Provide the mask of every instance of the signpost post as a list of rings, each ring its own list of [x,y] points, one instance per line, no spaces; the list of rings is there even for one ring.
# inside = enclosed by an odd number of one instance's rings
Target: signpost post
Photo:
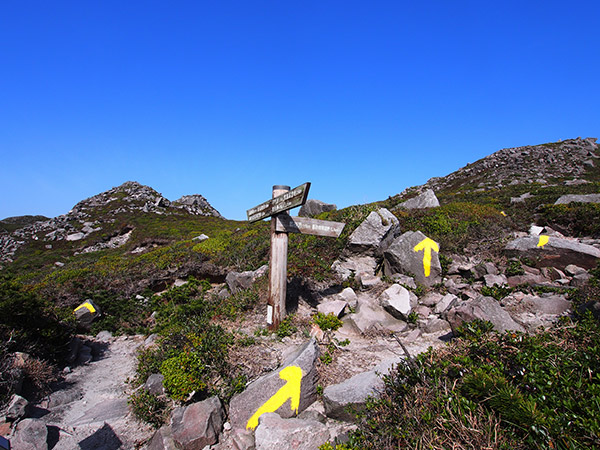
[[[303,205],[306,201],[310,187],[310,183],[306,183],[291,190],[289,186],[274,185],[271,199],[247,211],[248,222],[255,222],[271,216],[271,244],[269,274],[269,297],[267,309],[267,324],[270,329],[276,329],[285,317],[286,311],[287,263],[288,233],[293,232],[321,236],[338,237],[346,224],[341,223],[301,217],[291,217],[287,211],[295,207]]]

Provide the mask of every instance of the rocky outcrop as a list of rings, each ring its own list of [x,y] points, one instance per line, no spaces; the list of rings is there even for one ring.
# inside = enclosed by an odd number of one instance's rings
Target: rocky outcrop
[[[116,216],[125,213],[148,213],[165,215],[186,213],[203,216],[222,217],[201,195],[193,195],[185,196],[175,202],[171,202],[150,187],[142,185],[136,182],[128,181],[119,186],[79,202],[66,214],[50,219],[35,221],[11,232],[0,234],[0,263],[11,263],[16,252],[22,245],[32,241],[46,241],[51,248],[53,241],[78,242],[97,235],[99,240],[92,245],[78,252],[83,253],[109,248],[115,248],[125,243],[129,237],[128,233],[132,229],[124,229],[109,237],[109,242],[101,240],[98,234],[103,228],[103,223],[110,223],[115,221]]]
[[[453,173],[442,178],[432,178],[421,188],[422,190],[430,188],[437,192],[446,189],[466,184],[474,185],[481,189],[494,188],[520,183],[525,184],[535,181],[542,182],[555,178],[577,179],[583,175],[587,168],[586,162],[598,157],[598,146],[595,138],[577,138],[554,143],[503,149],[464,167]]]
[[[401,203],[397,207],[408,209],[424,209],[436,207],[439,207],[440,205],[439,201],[432,189],[427,189],[422,193],[415,197]]]
[[[498,301],[491,297],[481,296],[476,299],[472,299],[464,302],[457,303],[455,307],[449,310],[446,315],[446,319],[450,324],[454,333],[460,325],[477,319],[491,322],[494,326],[494,329],[500,332],[511,331],[517,331],[524,332],[525,330],[522,326],[515,322],[507,311],[502,308]]]
[[[583,244],[575,240],[562,239],[555,237],[542,236],[540,237],[524,237],[518,238],[508,243],[505,248],[505,251],[508,256],[521,257],[525,257],[535,261],[537,267],[554,267],[559,269],[563,269],[570,264],[574,264],[587,269],[595,268],[600,256],[600,250],[590,245]]]
[[[337,206],[334,204],[328,204],[323,202],[319,200],[312,199],[308,199],[304,205],[300,209],[298,215],[302,217],[313,217],[325,212],[333,211],[337,209]]]
[[[396,238],[384,252],[384,262],[385,274],[390,277],[398,273],[408,275],[414,277],[417,282],[426,286],[432,286],[442,281],[441,276],[442,271],[438,255],[439,248],[436,243],[429,239],[419,231],[414,232],[410,231],[403,234]]]
[[[377,211],[372,211],[356,230],[349,236],[349,245],[354,251],[365,250],[375,253],[380,250],[380,248],[387,240],[392,239],[399,233],[398,224],[398,220],[388,209],[382,208]]]
[[[584,203],[600,203],[600,194],[589,194],[587,195],[563,195],[553,204],[557,205],[562,204],[567,204],[575,202]]]

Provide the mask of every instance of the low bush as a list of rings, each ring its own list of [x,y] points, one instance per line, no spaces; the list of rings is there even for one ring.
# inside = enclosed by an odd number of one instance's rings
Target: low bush
[[[546,449],[550,448],[579,449],[598,448],[600,444],[600,418],[597,413],[600,397],[600,324],[588,314],[573,322],[567,318],[553,329],[532,336],[516,333],[496,334],[486,322],[471,323],[465,326],[460,337],[446,347],[421,354],[413,361],[400,364],[385,380],[385,391],[380,398],[371,400],[361,417],[359,427],[352,435],[347,446],[353,449],[382,449],[413,448],[446,449],[451,442],[452,448],[487,449]]]

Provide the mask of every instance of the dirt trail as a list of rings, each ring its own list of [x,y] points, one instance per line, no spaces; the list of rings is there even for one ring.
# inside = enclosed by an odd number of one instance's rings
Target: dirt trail
[[[37,405],[42,419],[49,426],[49,448],[53,450],[132,449],[152,435],[152,429],[134,419],[128,408],[126,391],[129,387],[126,381],[135,374],[136,351],[143,341],[143,336],[122,336],[117,338],[109,338],[102,342],[96,342],[94,346],[99,355],[89,363],[75,368],[66,378],[66,388],[51,394],[49,398]]]

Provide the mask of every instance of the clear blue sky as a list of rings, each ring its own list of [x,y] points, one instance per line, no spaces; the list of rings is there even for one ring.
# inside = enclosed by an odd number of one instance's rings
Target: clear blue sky
[[[26,214],[61,215],[77,202],[131,179],[151,186],[173,201],[184,194],[201,193],[227,218],[245,219],[245,211],[270,197],[272,184],[298,185],[311,180],[311,197],[344,206],[381,200],[432,177],[445,175],[501,148],[541,143],[576,137],[600,136],[600,1],[581,1],[311,1],[72,1],[6,0],[0,3],[0,190],[0,218]]]

